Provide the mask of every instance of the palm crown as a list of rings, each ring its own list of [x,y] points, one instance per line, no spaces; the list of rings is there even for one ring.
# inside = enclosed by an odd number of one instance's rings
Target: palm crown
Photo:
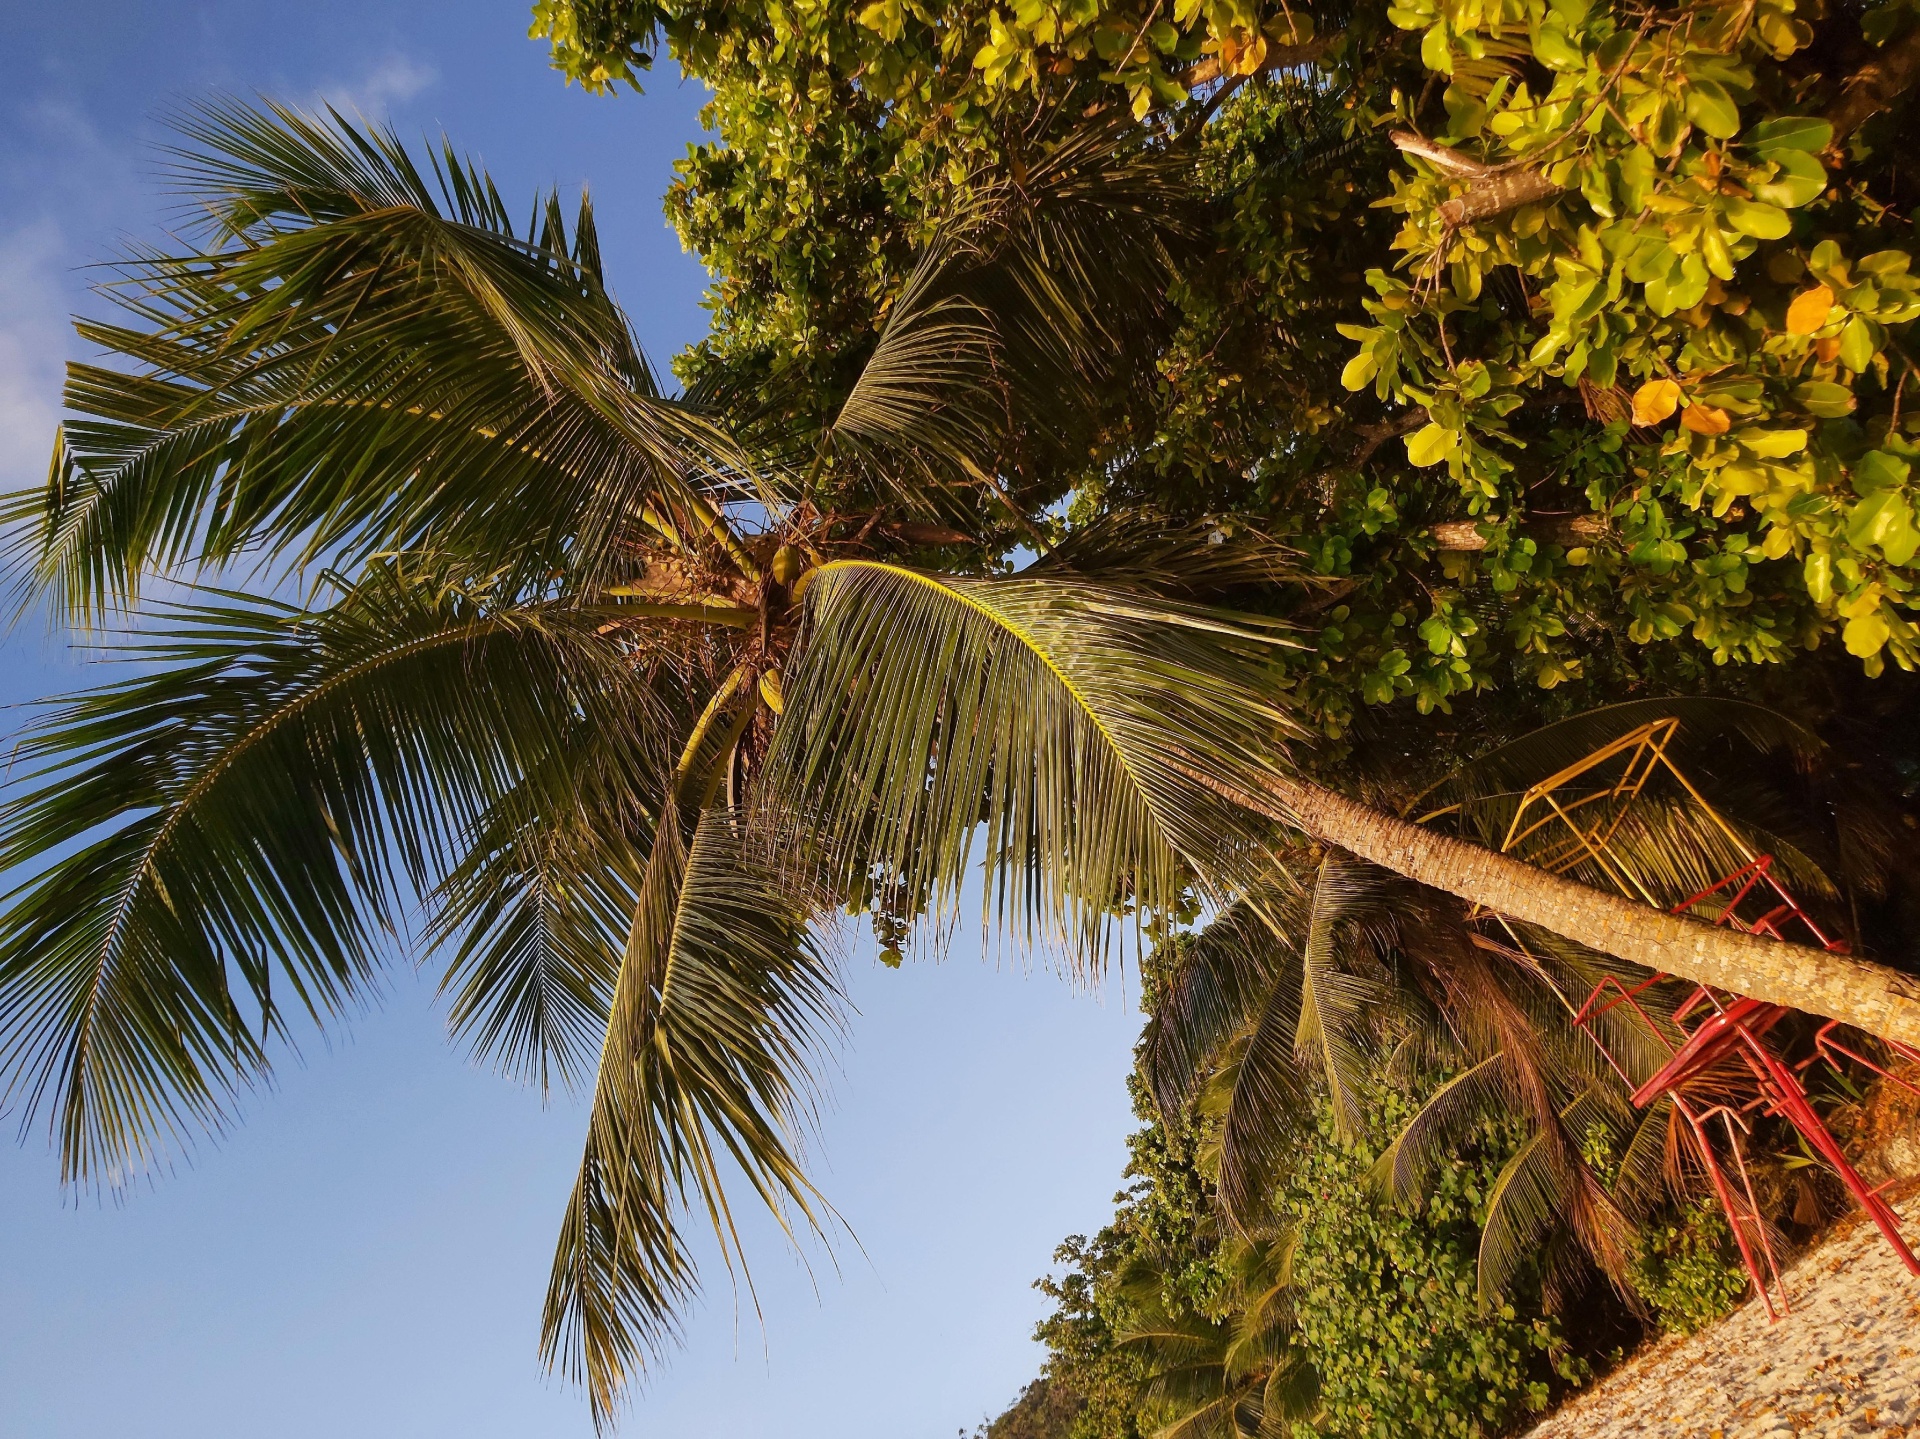
[[[23,741],[37,774],[6,812],[4,863],[31,868],[0,928],[0,998],[12,1084],[54,1125],[70,1181],[119,1184],[193,1126],[219,1125],[293,1011],[330,1021],[366,991],[397,909],[425,899],[458,1030],[511,1071],[593,1086],[589,1140],[555,1260],[544,1344],[607,1412],[629,1374],[668,1337],[696,1278],[679,1217],[701,1212],[732,1251],[724,1173],[805,1224],[819,1211],[796,1155],[810,1053],[838,1017],[836,979],[814,922],[846,903],[898,923],[952,912],[964,876],[983,864],[992,921],[1097,964],[1114,914],[1165,911],[1186,890],[1252,872],[1270,824],[1193,779],[1196,770],[1250,786],[1287,729],[1272,664],[1284,627],[1203,601],[1278,564],[1261,545],[1099,530],[1014,576],[941,574],[900,563],[902,551],[1025,512],[1006,494],[1073,433],[1041,410],[1110,361],[1117,323],[1151,324],[1150,283],[1164,240],[1145,201],[1164,180],[1114,132],[1089,131],[1016,195],[990,193],[939,233],[842,408],[819,432],[741,445],[701,402],[663,398],[603,282],[590,208],[569,228],[551,200],[520,231],[489,181],[448,151],[423,168],[391,137],[279,110],[223,108],[194,121],[176,173],[207,218],[196,249],[133,255],[108,288],[127,318],[82,329],[121,363],[74,367],[63,437],[46,490],[17,499],[15,563],[80,619],[133,604],[144,575],[260,563],[269,594],[207,589],[162,604],[138,674],[69,699]],[[323,566],[321,600],[289,605],[271,587],[300,566]],[[1088,263],[1095,232],[1123,263]]]

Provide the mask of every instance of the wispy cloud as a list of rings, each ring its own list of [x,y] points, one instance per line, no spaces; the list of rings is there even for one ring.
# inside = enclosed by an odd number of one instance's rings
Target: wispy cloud
[[[44,98],[15,108],[6,118],[20,143],[9,145],[0,168],[0,279],[0,489],[10,490],[43,481],[59,412],[63,364],[75,347],[68,319],[87,280],[79,266],[105,257],[110,248],[106,233],[95,233],[85,253],[76,252],[74,227],[105,229],[121,219],[121,210],[140,191],[128,156],[115,153],[81,109],[60,99]]]
[[[13,490],[43,478],[58,417],[62,363],[67,345],[66,306],[62,282],[64,248],[58,226],[44,217],[0,235],[0,487]]]
[[[90,278],[82,266],[113,256],[115,233],[147,232],[166,212],[152,188],[150,159],[133,135],[111,144],[76,98],[53,93],[0,108],[10,143],[0,148],[0,492],[39,483],[44,477],[59,412],[64,362],[79,350],[68,321],[73,309],[87,305],[84,289]],[[379,117],[419,96],[438,81],[435,68],[393,51],[369,62],[352,78],[315,86],[315,97],[347,113]]]
[[[377,118],[394,106],[406,104],[438,81],[438,70],[395,52],[369,65],[356,80],[318,85],[317,97],[321,102],[349,114],[358,113]]]

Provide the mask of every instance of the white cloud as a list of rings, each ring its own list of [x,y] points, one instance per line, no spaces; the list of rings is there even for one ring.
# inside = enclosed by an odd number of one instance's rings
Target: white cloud
[[[0,489],[13,490],[43,480],[59,415],[63,363],[69,344],[64,274],[68,261],[59,226],[48,216],[0,234]]]
[[[68,319],[73,309],[85,304],[85,286],[94,278],[81,267],[112,256],[112,229],[150,204],[130,156],[110,146],[85,111],[69,97],[44,94],[7,107],[0,119],[16,142],[0,149],[0,277],[0,491],[43,482],[60,413],[64,362],[79,349]]]
[[[377,118],[394,105],[406,104],[436,82],[439,74],[434,67],[420,63],[395,52],[370,65],[357,80],[346,83],[324,84],[318,87],[318,99],[346,114],[360,114]]]
[[[71,330],[69,316],[76,307],[96,312],[104,308],[84,293],[95,276],[82,267],[114,256],[116,233],[148,233],[167,218],[168,203],[153,190],[150,159],[132,139],[111,145],[83,106],[70,96],[52,93],[0,105],[0,124],[15,142],[0,146],[0,492],[43,481],[60,412],[64,362],[82,349]],[[347,113],[378,117],[420,95],[439,78],[435,69],[395,51],[366,65],[355,79],[317,87],[318,97]]]

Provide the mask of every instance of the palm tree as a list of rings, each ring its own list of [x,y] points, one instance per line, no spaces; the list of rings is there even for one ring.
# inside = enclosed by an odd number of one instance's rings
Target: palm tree
[[[589,1139],[556,1257],[544,1328],[547,1357],[587,1381],[599,1415],[665,1340],[697,1279],[679,1224],[689,1207],[709,1218],[733,1262],[725,1170],[802,1226],[822,1213],[795,1155],[808,1112],[807,1066],[840,998],[814,923],[843,903],[939,930],[981,859],[994,921],[1097,963],[1116,911],[1163,912],[1193,883],[1252,872],[1268,824],[1184,777],[1193,762],[1250,784],[1257,753],[1291,730],[1272,684],[1282,625],[1170,593],[1274,574],[1260,546],[1098,528],[1011,578],[938,573],[899,562],[913,547],[966,545],[1026,511],[998,477],[1073,434],[1022,396],[1078,394],[1117,351],[1083,294],[1164,294],[1163,176],[1136,142],[1096,127],[1062,145],[1014,197],[987,188],[938,235],[833,422],[786,453],[748,452],[696,405],[664,399],[602,282],[590,208],[570,228],[551,202],[519,231],[487,178],[448,153],[420,165],[392,138],[290,113],[221,107],[192,124],[178,173],[208,219],[196,247],[131,256],[107,288],[129,318],[81,328],[121,366],[75,365],[67,424],[46,491],[16,497],[17,566],[80,623],[135,605],[147,575],[253,572],[257,592],[206,588],[154,604],[135,675],[68,699],[30,728],[19,751],[34,774],[6,808],[0,863],[22,875],[0,927],[0,1001],[10,1096],[53,1124],[69,1182],[122,1184],[195,1127],[218,1127],[295,1013],[330,1022],[363,997],[408,902],[425,899],[457,1030],[511,1071],[593,1088]],[[307,568],[319,570],[313,600],[279,598]]]
[[[1295,1337],[1291,1267],[1295,1239],[1291,1230],[1276,1229],[1226,1238],[1218,1261],[1227,1283],[1213,1312],[1204,1315],[1169,1299],[1169,1277],[1150,1260],[1137,1257],[1119,1276],[1118,1295],[1127,1317],[1115,1334],[1118,1349],[1141,1363],[1140,1409],[1157,1423],[1153,1439],[1257,1439],[1290,1433],[1296,1423],[1310,1423],[1315,1416],[1317,1375]]]
[[[520,230],[488,178],[448,150],[420,163],[392,136],[284,111],[222,106],[190,123],[176,173],[200,225],[178,249],[133,253],[106,287],[122,318],[80,327],[116,364],[72,367],[66,425],[47,486],[13,501],[20,578],[83,625],[135,606],[150,575],[225,582],[154,603],[135,673],[48,710],[21,742],[32,775],[0,817],[0,863],[21,876],[0,926],[0,1052],[9,1098],[52,1124],[70,1182],[121,1184],[182,1136],[221,1123],[295,1013],[330,1022],[364,996],[408,904],[425,900],[459,1031],[512,1071],[593,1086],[591,1129],[547,1298],[545,1349],[608,1413],[631,1374],[659,1351],[697,1278],[678,1226],[691,1208],[734,1250],[725,1170],[803,1227],[823,1213],[797,1159],[811,1053],[838,1016],[835,975],[814,936],[835,904],[940,933],[967,874],[984,865],[987,919],[1097,965],[1121,915],[1163,915],[1195,889],[1224,904],[1260,883],[1279,824],[1605,951],[1916,1039],[1920,1002],[1889,972],[1660,916],[1345,799],[1288,767],[1282,623],[1214,602],[1283,575],[1268,546],[1108,525],[1009,575],[979,573],[979,556],[1040,535],[1025,518],[1051,484],[1050,457],[1077,444],[1078,402],[1154,336],[1184,204],[1163,154],[1113,121],[1079,123],[1016,183],[990,184],[937,231],[842,404],[810,433],[733,435],[756,396],[663,397],[602,277],[590,207],[570,227],[552,199]]]

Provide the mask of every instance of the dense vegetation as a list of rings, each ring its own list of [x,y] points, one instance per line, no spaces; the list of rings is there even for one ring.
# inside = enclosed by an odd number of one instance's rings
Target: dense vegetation
[[[712,327],[665,394],[605,281],[593,212],[546,196],[525,226],[478,168],[330,118],[226,103],[191,117],[172,164],[196,220],[177,245],[116,268],[112,318],[87,321],[48,485],[9,500],[11,578],[77,625],[137,612],[141,670],[43,712],[0,820],[0,1099],[49,1124],[72,1182],[127,1184],[267,1071],[291,1010],[331,1023],[367,992],[401,908],[424,906],[459,1033],[511,1072],[591,1089],[593,1117],[551,1275],[543,1347],[609,1417],[699,1286],[684,1223],[707,1218],[731,1257],[730,1175],[799,1227],[823,1211],[800,1160],[814,1050],[842,1015],[820,927],[842,912],[869,918],[889,957],[944,934],[983,864],[983,920],[1094,971],[1130,935],[1154,946],[1135,1193],[1055,1283],[1054,1370],[1020,1417],[1106,1437],[1171,1423],[1224,1432],[1491,1432],[1642,1322],[1700,1323],[1732,1292],[1663,1105],[1635,1111],[1569,1014],[1603,972],[1664,969],[1799,1009],[1775,1034],[1802,1055],[1817,1015],[1920,1042],[1910,963],[1920,751],[1916,667],[1912,175],[1900,163],[1920,45],[1911,5],[1716,0],[1660,12],[1572,0],[1270,6],[1247,0],[800,1],[544,0],[534,19],[566,72],[597,89],[640,78],[661,47],[711,91],[714,138],[683,162],[667,210],[714,275]],[[1655,904],[1610,893],[1595,868],[1488,851],[1518,784],[1647,716],[1683,717],[1691,766],[1730,821],[1711,827],[1691,791],[1652,790],[1627,837]],[[1664,913],[1743,845],[1768,849],[1854,954],[1778,945]],[[1766,1202],[1783,1226],[1819,1222],[1820,1180],[1780,1164]],[[140,609],[151,579],[232,578],[254,586]],[[1615,1016],[1607,1042],[1643,1077],[1659,1050]],[[301,568],[328,582],[299,606],[272,587]],[[1645,1001],[1670,1034],[1677,982]]]
[[[1883,675],[1916,663],[1911,320],[1920,315],[1920,278],[1909,274],[1920,189],[1899,162],[1920,55],[1920,15],[1904,4],[1401,3],[919,3],[777,7],[668,3],[541,5],[536,20],[569,77],[601,89],[634,82],[662,45],[712,88],[716,143],[693,150],[668,198],[669,217],[715,272],[713,334],[676,366],[695,388],[790,382],[788,406],[830,408],[884,321],[918,236],[984,185],[1023,185],[1080,115],[1121,107],[1148,128],[1194,198],[1160,337],[1102,375],[1084,448],[1007,470],[1008,493],[962,528],[1028,544],[1143,507],[1178,520],[1233,514],[1296,547],[1325,586],[1268,603],[1314,633],[1292,693],[1324,737],[1310,759],[1399,802],[1498,739],[1599,702],[1676,692],[1750,695],[1795,713],[1849,753],[1819,801],[1846,840],[1825,852],[1856,943],[1908,960],[1917,916],[1908,863],[1852,864],[1914,823],[1913,689]],[[1679,1184],[1634,1189],[1623,1117],[1582,1112],[1562,1141],[1624,1220],[1620,1253],[1585,1234],[1586,1258],[1613,1282],[1589,1285],[1572,1336],[1555,1329],[1570,1273],[1549,1267],[1486,1287],[1486,1233],[1531,1134],[1511,1090],[1437,1145],[1434,1167],[1396,1209],[1361,1171],[1421,1114],[1435,1078],[1382,1077],[1408,1026],[1354,1022],[1352,1063],[1292,1059],[1318,1076],[1291,1162],[1268,1169],[1234,1216],[1231,1127],[1217,1077],[1152,1103],[1143,1077],[1132,1188],[1106,1231],[1061,1250],[1046,1374],[989,1433],[1107,1439],[1151,1431],[1281,1433],[1302,1418],[1336,1434],[1493,1432],[1648,1326],[1697,1327],[1743,1292],[1723,1221]],[[1245,1031],[1213,1061],[1231,1073],[1249,1063]],[[1360,1113],[1335,1123],[1343,1083]],[[1847,776],[1886,787],[1866,802]]]
[[[1698,687],[1725,665],[1785,662],[1809,647],[1843,645],[1871,671],[1912,662],[1912,406],[1902,404],[1920,278],[1907,274],[1917,184],[1897,153],[1919,41],[1906,5],[1694,4],[1667,11],[1475,0],[1433,6],[1075,3],[772,6],[670,2],[539,6],[559,63],[590,85],[627,79],[660,43],[715,92],[707,115],[719,138],[685,160],[667,206],[685,241],[715,270],[714,333],[678,366],[691,384],[791,380],[789,406],[830,412],[875,336],[920,235],[981,184],[1022,183],[1087,107],[1126,105],[1159,129],[1168,161],[1196,186],[1193,247],[1169,291],[1171,338],[1110,376],[1098,431],[1075,465],[1015,470],[1008,485],[1026,511],[1072,494],[1080,515],[1145,501],[1175,514],[1255,512],[1342,583],[1322,608],[1316,664],[1298,682],[1325,729],[1343,733],[1363,705],[1410,697],[1423,710],[1486,688],[1575,686],[1589,700],[1638,685]]]

